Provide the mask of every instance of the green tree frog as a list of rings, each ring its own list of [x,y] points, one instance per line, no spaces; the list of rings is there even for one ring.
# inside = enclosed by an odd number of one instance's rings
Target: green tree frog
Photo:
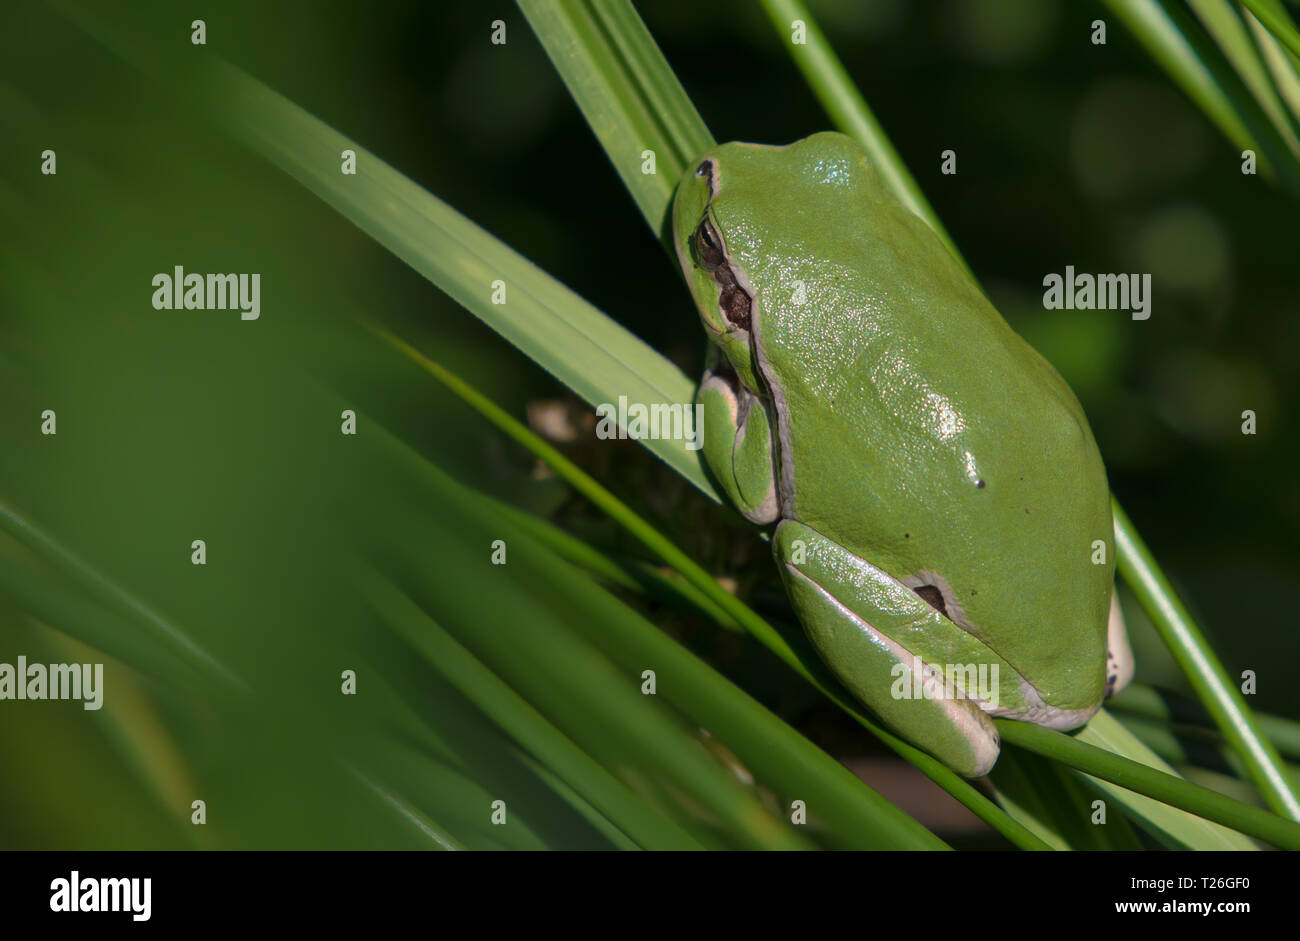
[[[859,144],[839,133],[821,133],[782,148],[732,142],[717,146],[690,165],[674,197],[673,224],[677,254],[711,343],[697,402],[703,406],[703,457],[721,490],[752,522],[771,525],[775,557],[793,607],[820,656],[841,682],[893,730],[969,778],[987,773],[1000,753],[994,715],[1066,730],[1083,725],[1132,675],[1132,657],[1114,597],[1113,527],[1104,465],[1080,404],[1059,374],[1010,328],[929,227],[893,197]]]

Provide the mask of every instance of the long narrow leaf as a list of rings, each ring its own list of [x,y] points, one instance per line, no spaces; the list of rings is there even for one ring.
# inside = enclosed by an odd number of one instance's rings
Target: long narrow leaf
[[[1196,35],[1195,25],[1181,9],[1152,0],[1104,0],[1183,90],[1239,149],[1256,151],[1260,175],[1278,180],[1293,196],[1300,198],[1300,167],[1264,113],[1223,58],[1206,38]]]
[[[1173,590],[1118,503],[1113,503],[1120,571],[1220,730],[1244,761],[1254,782],[1274,810],[1293,820],[1300,820],[1300,801],[1284,771],[1277,751],[1262,734],[1243,698],[1212,651],[1199,628]]]

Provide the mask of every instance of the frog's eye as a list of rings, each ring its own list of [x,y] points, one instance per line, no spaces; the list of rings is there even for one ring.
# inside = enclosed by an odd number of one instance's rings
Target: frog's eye
[[[713,165],[710,160],[704,160],[699,166],[695,172],[695,175],[700,178],[706,178],[710,177],[712,173]]]
[[[706,270],[712,272],[725,264],[725,259],[720,238],[710,222],[706,216],[697,227],[692,236],[697,259]]]
[[[726,319],[733,325],[747,331],[751,330],[751,316],[752,302],[750,296],[738,284],[735,274],[727,262],[723,249],[723,242],[707,215],[692,233],[691,240],[697,264],[711,275],[719,290],[719,307]]]

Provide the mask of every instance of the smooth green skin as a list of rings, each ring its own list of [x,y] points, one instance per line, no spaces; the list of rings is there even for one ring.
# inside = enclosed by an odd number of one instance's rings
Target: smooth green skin
[[[970,699],[895,698],[913,664],[998,664],[998,707],[988,712],[1064,729],[1081,725],[1099,708],[1107,689],[1107,624],[1113,585],[1113,531],[1105,469],[1080,404],[1058,373],[1010,328],[928,227],[892,197],[858,144],[839,133],[821,133],[783,148],[734,143],[717,146],[689,167],[674,198],[677,253],[712,344],[701,392],[705,462],[727,496],[755,523],[775,523],[774,552],[796,612],[823,659],[843,683],[896,731],[968,777],[986,773],[998,756],[998,738],[989,716]],[[727,319],[706,248],[695,234],[707,214],[722,263],[750,300],[750,330]],[[943,612],[911,589],[932,584],[942,593]],[[1096,540],[1105,545],[1104,564],[1094,564]]]

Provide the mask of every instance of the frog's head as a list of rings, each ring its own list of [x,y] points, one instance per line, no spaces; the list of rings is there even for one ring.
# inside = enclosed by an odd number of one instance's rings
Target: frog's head
[[[751,336],[756,294],[746,274],[730,255],[719,214],[723,207],[721,184],[723,163],[730,165],[728,154],[736,145],[727,144],[715,148],[690,165],[679,186],[673,205],[674,241],[679,261],[708,336],[747,387],[753,391],[761,390],[753,364]]]
[[[845,188],[880,184],[862,149],[844,135],[825,131],[783,147],[734,142],[713,147],[689,164],[675,194],[672,224],[677,257],[710,340],[752,392],[763,392],[754,363],[754,338],[763,336],[764,318],[779,317],[789,305],[764,306],[758,268],[797,257],[802,235],[831,226]]]

